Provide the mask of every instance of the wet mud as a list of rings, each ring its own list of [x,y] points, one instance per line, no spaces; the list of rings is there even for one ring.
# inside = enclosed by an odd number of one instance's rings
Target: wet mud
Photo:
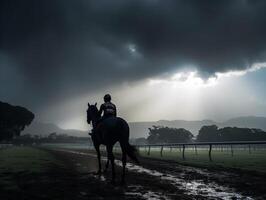
[[[97,160],[93,151],[85,150],[79,150],[59,149],[52,152],[58,156],[75,165],[75,171],[77,172],[80,191],[80,198],[111,199],[266,199],[266,193],[265,189],[266,181],[265,175],[256,176],[256,174],[248,173],[242,171],[238,171],[215,169],[205,169],[194,167],[181,165],[172,161],[164,161],[156,159],[144,158],[140,159],[142,165],[136,165],[131,162],[127,164],[126,186],[120,186],[119,184],[122,162],[118,159],[116,160],[117,184],[115,185],[110,184],[111,175],[110,170],[101,176],[95,175],[93,172],[97,171]],[[85,185],[89,187],[86,189],[80,189]],[[102,163],[107,159],[103,156]]]

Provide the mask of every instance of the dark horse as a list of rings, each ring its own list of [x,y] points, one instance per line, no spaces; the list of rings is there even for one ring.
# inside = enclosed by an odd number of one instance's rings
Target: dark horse
[[[99,147],[101,144],[106,145],[108,160],[107,158],[106,170],[108,167],[109,160],[111,161],[112,169],[112,182],[116,181],[115,180],[115,173],[114,162],[113,147],[116,142],[119,142],[121,147],[122,153],[122,159],[123,167],[122,178],[121,182],[124,183],[125,181],[125,171],[126,161],[127,155],[134,161],[138,163],[138,160],[136,156],[136,149],[129,144],[129,128],[128,124],[124,119],[117,117],[110,117],[104,120],[100,120],[100,116],[96,104],[92,105],[88,104],[87,117],[87,121],[88,123],[92,122],[93,130],[94,130],[91,136],[94,146],[97,152],[99,171],[96,173],[101,174],[101,158],[100,151]]]

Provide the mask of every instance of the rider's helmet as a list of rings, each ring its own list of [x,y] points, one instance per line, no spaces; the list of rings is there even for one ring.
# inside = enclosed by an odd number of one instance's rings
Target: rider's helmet
[[[104,102],[110,102],[111,100],[111,95],[110,94],[106,94],[104,97]]]

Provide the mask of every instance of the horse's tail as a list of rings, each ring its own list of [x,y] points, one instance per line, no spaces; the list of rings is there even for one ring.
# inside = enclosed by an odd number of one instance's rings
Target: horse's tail
[[[121,132],[120,145],[121,147],[131,159],[137,163],[139,163],[139,161],[137,157],[138,152],[136,148],[133,146],[129,144],[129,126],[127,122],[123,119],[118,117],[117,119],[120,121],[120,126],[121,124],[120,130],[122,130]]]
[[[130,142],[127,142],[125,147],[127,155],[134,161],[138,164],[139,164],[139,161],[137,157],[138,152],[136,148],[133,146],[128,143]]]

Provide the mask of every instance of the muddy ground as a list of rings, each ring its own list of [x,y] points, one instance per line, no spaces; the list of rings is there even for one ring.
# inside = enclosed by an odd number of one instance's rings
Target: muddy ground
[[[266,192],[265,188],[266,182],[266,175],[240,171],[220,169],[204,169],[188,166],[184,166],[172,161],[165,161],[147,158],[140,158],[141,166],[129,163],[127,167],[126,182],[125,186],[120,186],[121,164],[119,160],[116,162],[117,182],[114,186],[110,182],[111,174],[110,170],[101,176],[95,175],[97,168],[97,161],[94,152],[86,150],[52,149],[44,149],[55,156],[64,165],[52,167],[50,171],[45,174],[33,175],[27,176],[26,174],[16,177],[21,184],[20,190],[16,193],[9,193],[0,189],[1,195],[5,199],[101,199],[197,199],[266,199]],[[106,159],[103,156],[103,164]]]

